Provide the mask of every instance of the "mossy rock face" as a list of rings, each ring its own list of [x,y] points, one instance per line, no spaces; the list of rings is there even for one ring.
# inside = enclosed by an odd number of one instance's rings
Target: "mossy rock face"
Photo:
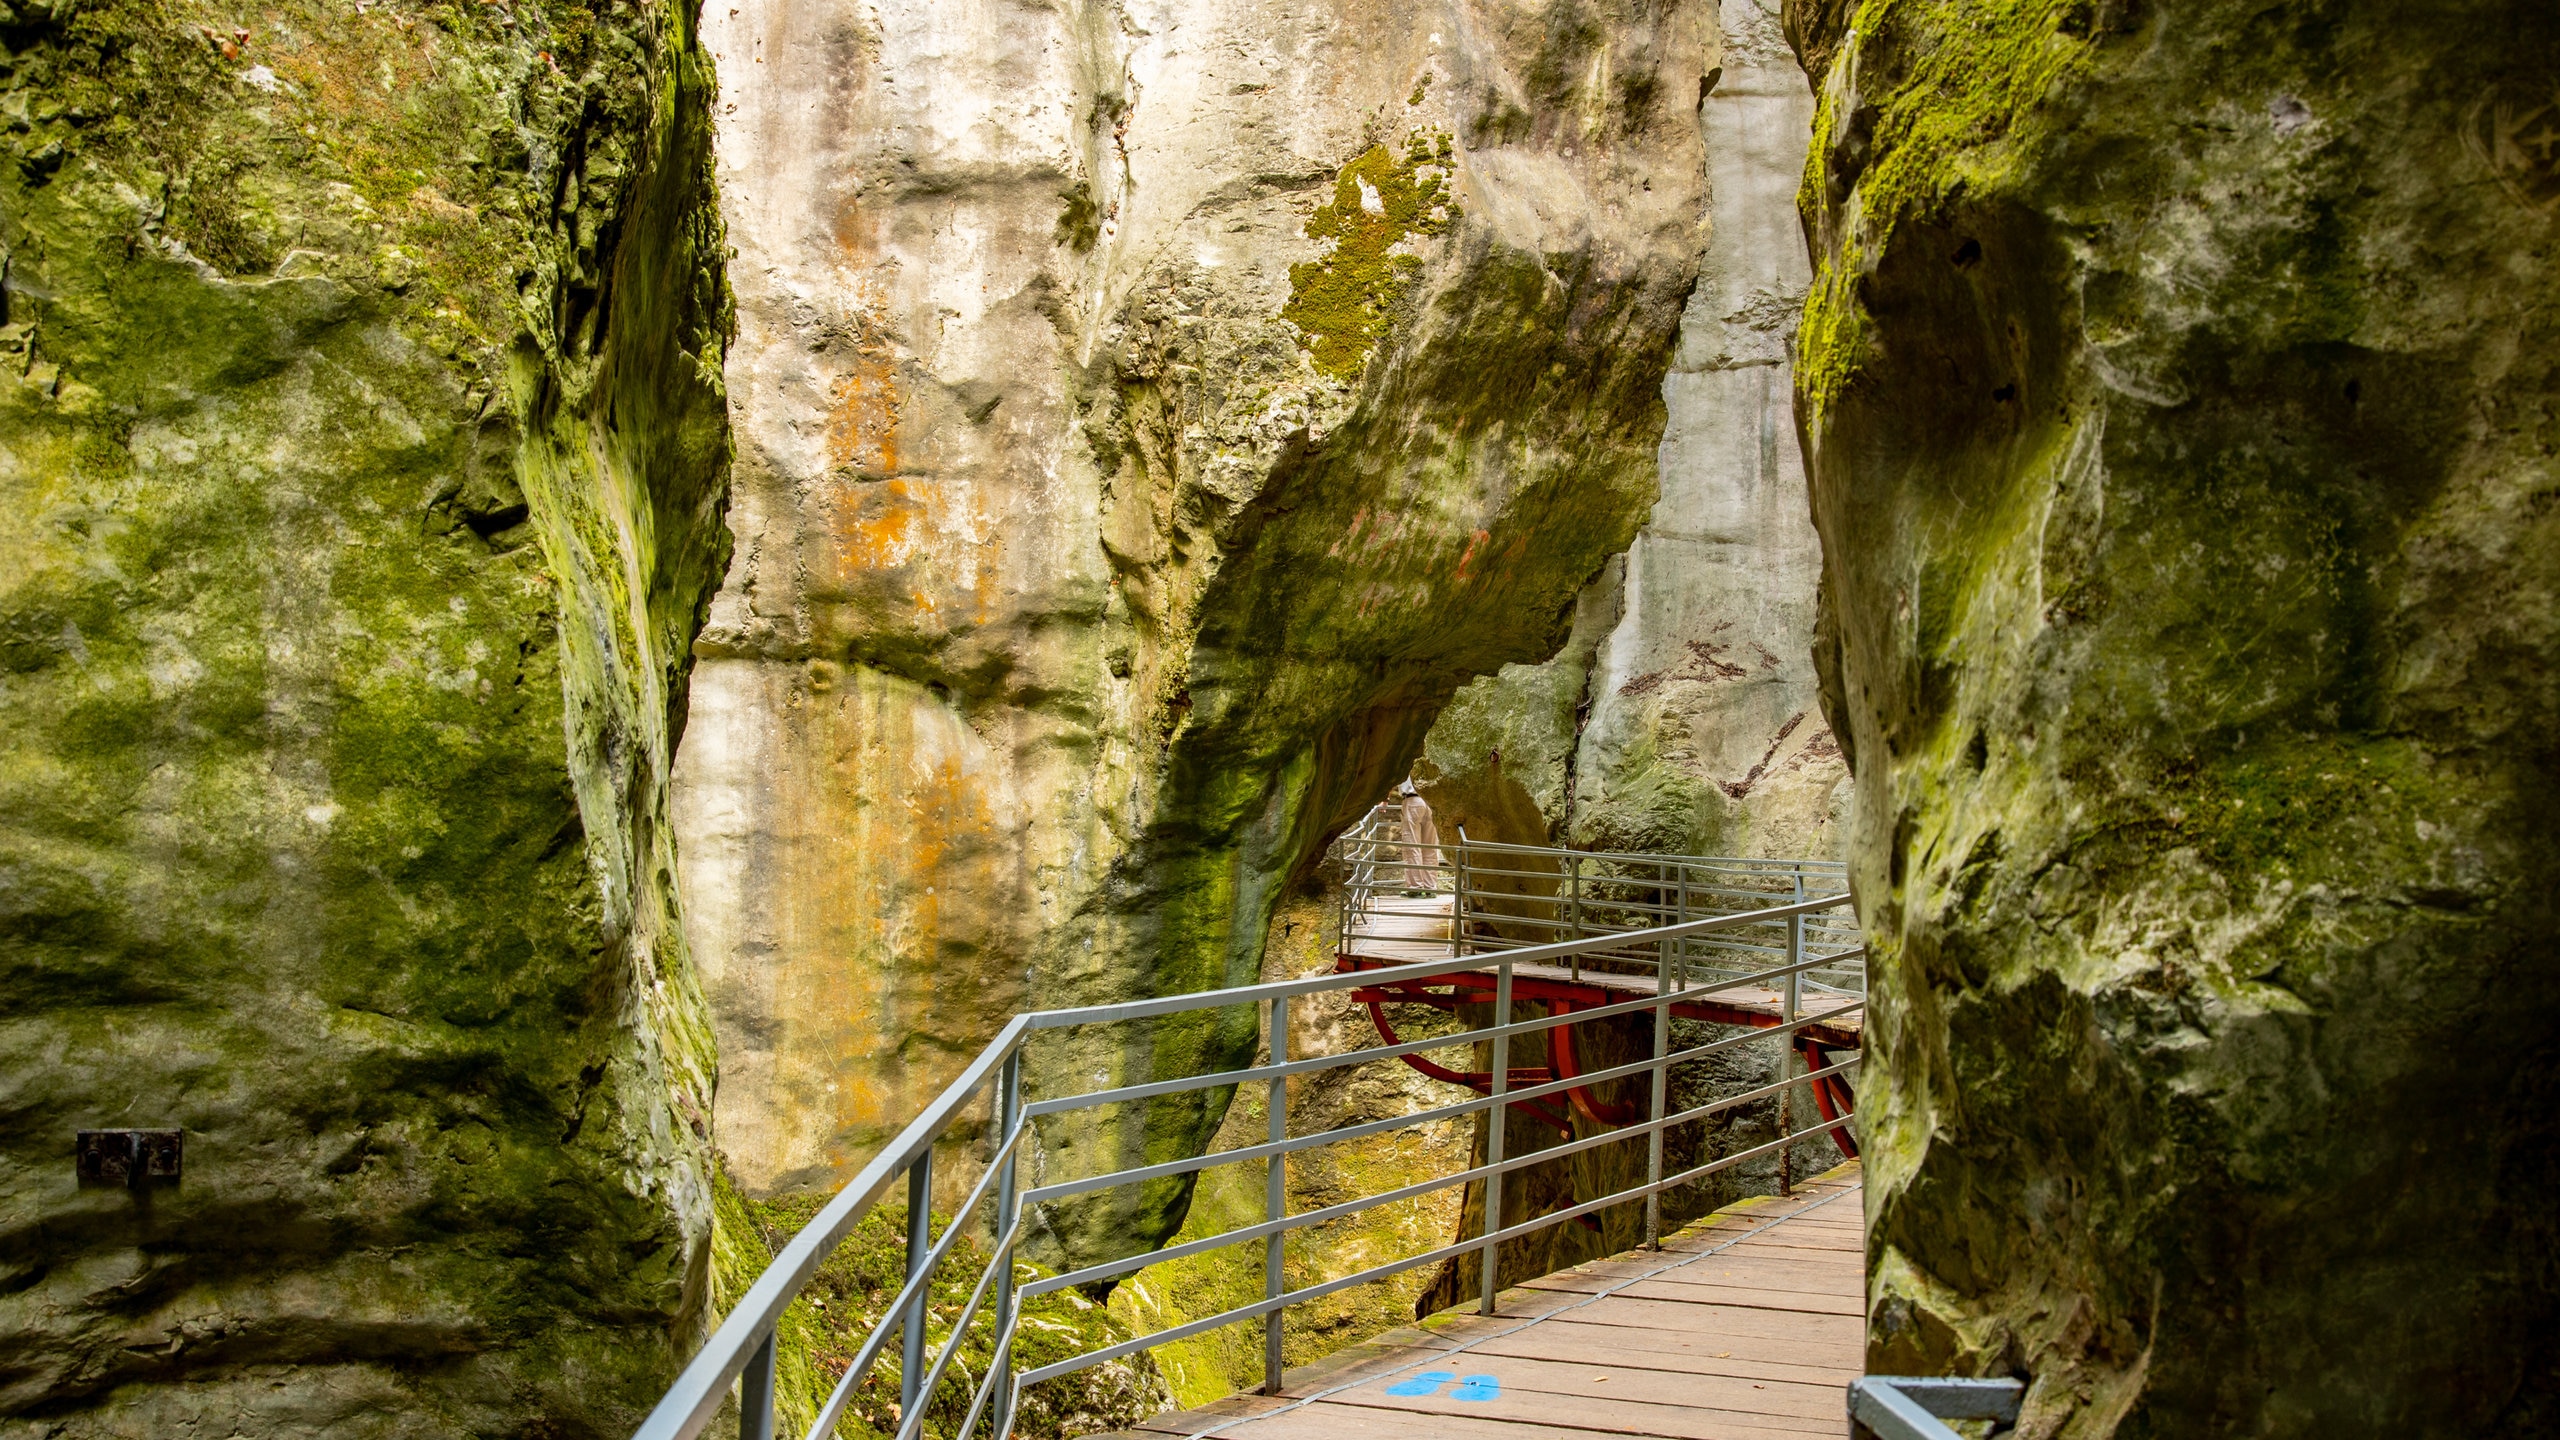
[[[1798,397],[1826,560],[1826,703],[1856,765],[1854,872],[1877,980],[1860,1108],[1868,1141],[1872,1369],[2029,1375],[2027,1435],[2526,1434],[2560,1425],[2554,1114],[2545,1041],[2560,1014],[2553,727],[2560,718],[2560,477],[2553,469],[2555,171],[2549,153],[2514,143],[2549,101],[2560,14],[2532,7],[1867,3],[1793,7],[1792,32],[1821,66],[1822,115],[1802,197],[1819,267],[1801,341]]]
[[[674,921],[664,789],[696,617],[720,566],[727,449],[718,371],[726,317],[707,167],[707,79],[680,7],[273,3],[247,15],[181,0],[0,5],[0,271],[0,992],[0,1068],[13,1078],[0,1137],[0,1414],[11,1434],[607,1435],[627,1432],[702,1325],[711,1201],[702,1138],[712,1091],[709,1035]],[[184,1128],[184,1183],[148,1195],[74,1188],[72,1131],[111,1124]]]
[[[1306,237],[1329,244],[1323,256],[1291,266],[1292,293],[1280,316],[1298,327],[1317,370],[1341,380],[1356,380],[1370,351],[1390,330],[1408,291],[1425,271],[1422,259],[1398,247],[1444,234],[1461,213],[1450,201],[1445,178],[1453,165],[1448,135],[1418,130],[1410,135],[1401,161],[1383,143],[1372,147],[1337,173],[1332,200],[1317,208],[1305,226]]]

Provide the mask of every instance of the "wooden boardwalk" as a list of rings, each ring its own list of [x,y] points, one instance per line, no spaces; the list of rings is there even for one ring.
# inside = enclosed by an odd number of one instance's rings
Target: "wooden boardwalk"
[[[1290,1373],[1282,1396],[1234,1396],[1198,1410],[1156,1417],[1120,1440],[1172,1440],[1213,1435],[1244,1440],[1596,1440],[1630,1436],[1680,1440],[1786,1440],[1846,1434],[1845,1387],[1862,1372],[1863,1224],[1858,1166],[1852,1162],[1800,1188],[1791,1199],[1764,1197],[1728,1208],[1670,1238],[1662,1252],[1630,1251],[1506,1291],[1495,1318],[1451,1311]]]

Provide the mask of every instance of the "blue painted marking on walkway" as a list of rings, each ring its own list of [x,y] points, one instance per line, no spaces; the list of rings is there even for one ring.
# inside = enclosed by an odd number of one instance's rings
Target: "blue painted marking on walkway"
[[[1497,1377],[1487,1374],[1465,1376],[1460,1384],[1449,1392],[1451,1398],[1462,1401],[1487,1402],[1498,1399],[1500,1395],[1500,1384]]]
[[[1453,1372],[1439,1371],[1427,1371],[1419,1374],[1407,1380],[1387,1387],[1387,1394],[1410,1397],[1431,1395],[1440,1389],[1442,1385],[1457,1378]]]

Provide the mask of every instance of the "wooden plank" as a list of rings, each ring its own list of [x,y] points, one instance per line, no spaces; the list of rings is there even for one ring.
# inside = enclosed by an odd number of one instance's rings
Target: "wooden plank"
[[[1849,1228],[1863,1228],[1864,1220],[1855,1198],[1844,1194],[1835,1198],[1816,1195],[1809,1198],[1825,1203],[1800,1205],[1790,1208],[1758,1207],[1721,1214],[1707,1225],[1675,1236],[1675,1240],[1706,1231],[1734,1229],[1778,1228],[1815,1224],[1828,1218]]]
[[[1614,1297],[1746,1307],[1761,1310],[1859,1317],[1865,1310],[1860,1296],[1696,1283],[1666,1283],[1670,1277],[1643,1281],[1630,1285],[1566,1272],[1527,1282],[1530,1287],[1561,1293],[1598,1293],[1618,1284],[1625,1287],[1614,1291]]]
[[[1863,1343],[1863,1324],[1855,1317],[1708,1304],[1696,1304],[1621,1296],[1571,1312],[1574,1319],[1584,1323],[1684,1333],[1726,1333],[1784,1339],[1795,1336],[1839,1343]]]
[[[1738,1246],[1722,1253],[1703,1255],[1666,1269],[1667,1258],[1652,1256],[1589,1263],[1568,1273],[1614,1282],[1642,1278],[1677,1283],[1749,1284],[1770,1289],[1808,1289],[1815,1293],[1838,1293],[1844,1288],[1863,1288],[1865,1265],[1862,1255],[1795,1251],[1778,1252]]]
[[[1419,1440],[1440,1435],[1444,1419],[1473,1411],[1495,1419],[1544,1427],[1565,1427],[1666,1440],[1720,1440],[1736,1434],[1768,1436],[1838,1435],[1845,1421],[1618,1400],[1602,1405],[1583,1398],[1505,1388],[1497,1399],[1472,1403],[1431,1396],[1414,1397],[1387,1395],[1385,1385],[1371,1385],[1333,1397],[1311,1408],[1365,1408],[1431,1418],[1427,1426],[1408,1428],[1405,1433]]]
[[[1789,1227],[1828,1226],[1851,1231],[1862,1231],[1865,1223],[1853,1196],[1842,1195],[1823,1204],[1804,1207],[1800,1212],[1787,1215],[1782,1223]]]
[[[1837,1198],[1836,1203],[1846,1203],[1861,1190],[1863,1182],[1854,1176],[1842,1177],[1833,1172],[1798,1181],[1791,1196],[1765,1194],[1746,1198],[1719,1212],[1717,1219],[1726,1220],[1781,1215],[1801,1210],[1809,1200]],[[1859,1206],[1851,1202],[1848,1207],[1854,1214]],[[1851,1167],[1858,1162],[1844,1162]]]
[[[1689,1372],[1567,1361],[1542,1355],[1494,1355],[1480,1349],[1456,1356],[1445,1366],[1425,1367],[1436,1374],[1440,1369],[1494,1375],[1506,1396],[1515,1390],[1579,1397],[1600,1405],[1632,1402],[1826,1420],[1841,1414],[1843,1402],[1838,1385],[1704,1372]]]
[[[1553,1293],[1597,1293],[1605,1287],[1612,1293],[1644,1295],[1653,1298],[1713,1298],[1682,1293],[1692,1290],[1723,1290],[1799,1296],[1831,1314],[1839,1301],[1854,1302],[1864,1294],[1863,1269],[1846,1269],[1831,1275],[1809,1275],[1802,1271],[1755,1267],[1700,1274],[1675,1271],[1656,1276],[1614,1276],[1566,1273],[1542,1278],[1537,1284]]]
[[[1828,1195],[1800,1189],[1794,1201],[1767,1203],[1724,1213],[1715,1224],[1764,1224],[1775,1222],[1791,1225],[1830,1225],[1851,1229],[1862,1229],[1864,1221],[1860,1206],[1853,1195],[1844,1191]]]
[[[1830,1281],[1843,1274],[1864,1275],[1865,1258],[1862,1250],[1830,1251],[1771,1245],[1755,1238],[1723,1249],[1697,1252],[1694,1256],[1683,1256],[1674,1274],[1706,1273],[1728,1265],[1746,1269],[1821,1276]]]
[[[1287,1398],[1252,1394],[1240,1394],[1226,1397],[1190,1411],[1170,1412],[1141,1421],[1133,1428],[1137,1432],[1156,1434],[1188,1435],[1195,1430],[1239,1414],[1252,1415],[1279,1409],[1291,1403]]]
[[[1865,1254],[1863,1247],[1823,1244],[1818,1242],[1798,1243],[1762,1237],[1724,1248],[1721,1253],[1766,1255],[1775,1258],[1799,1258],[1811,1261],[1849,1261],[1862,1266]],[[1701,1249],[1697,1254],[1710,1254],[1713,1250]]]
[[[1551,1359],[1569,1363],[1751,1378],[1770,1377],[1804,1383],[1843,1386],[1864,1372],[1860,1347],[1789,1339],[1720,1335],[1681,1341],[1655,1336],[1629,1337],[1628,1331],[1598,1326],[1599,1340],[1582,1333],[1566,1334],[1567,1321],[1523,1335],[1488,1340],[1462,1354]]]
[[[1746,1283],[1768,1288],[1812,1287],[1824,1293],[1863,1288],[1866,1267],[1863,1255],[1853,1252],[1830,1252],[1770,1247],[1737,1247],[1720,1252],[1705,1252],[1693,1257],[1642,1256],[1634,1259],[1596,1262],[1562,1273],[1614,1283],[1650,1280],[1678,1283]]]
[[[1563,1340],[1681,1354],[1783,1355],[1789,1346],[1803,1347],[1808,1355],[1821,1354],[1820,1364],[1856,1364],[1863,1353],[1863,1331],[1839,1325],[1839,1317],[1809,1316],[1795,1324],[1761,1325],[1749,1333],[1702,1323],[1651,1329],[1610,1323],[1593,1317],[1613,1302],[1607,1301],[1551,1318],[1522,1330],[1516,1323],[1472,1316],[1464,1327],[1450,1327],[1450,1337],[1472,1344],[1534,1344],[1536,1337],[1554,1335]],[[1685,1320],[1698,1318],[1697,1309],[1684,1307],[1679,1315]]]
[[[1863,1249],[1864,1237],[1862,1229],[1852,1228],[1845,1231],[1819,1228],[1808,1223],[1809,1217],[1796,1220],[1754,1226],[1720,1225],[1711,1229],[1685,1232],[1666,1239],[1663,1246],[1664,1252],[1691,1253],[1740,1243],[1789,1242],[1801,1237],[1827,1244],[1846,1244]]]
[[[1829,1284],[1789,1275],[1685,1276],[1675,1273],[1632,1284],[1617,1293],[1664,1299],[1693,1299],[1713,1303],[1764,1304],[1759,1296],[1793,1296],[1800,1304],[1778,1308],[1807,1308],[1830,1314],[1863,1314],[1864,1283],[1862,1273],[1855,1272],[1830,1279]],[[1754,1299],[1731,1298],[1745,1295]]]
[[[1863,1246],[1866,1241],[1866,1224],[1854,1215],[1843,1220],[1834,1220],[1818,1210],[1810,1215],[1797,1215],[1781,1222],[1771,1231],[1790,1230],[1797,1235],[1818,1235],[1826,1240],[1855,1240]]]
[[[1711,1242],[1692,1245],[1666,1245],[1662,1253],[1666,1259],[1748,1250],[1798,1253],[1809,1259],[1864,1257],[1865,1247],[1862,1238],[1836,1236],[1807,1227],[1790,1232],[1780,1230],[1757,1235],[1737,1233],[1714,1237]]]
[[[1674,1253],[1702,1253],[1725,1247],[1768,1246],[1784,1249],[1816,1250],[1863,1255],[1865,1248],[1863,1237],[1854,1235],[1844,1237],[1806,1227],[1790,1230],[1783,1227],[1757,1235],[1747,1235],[1740,1232],[1709,1237],[1690,1243],[1666,1243],[1665,1250]]]
[[[1248,1437],[1252,1440],[1595,1440],[1625,1432],[1594,1430],[1575,1424],[1456,1414],[1431,1415],[1427,1425],[1417,1425],[1413,1413],[1324,1401],[1221,1432],[1217,1440]],[[1768,1427],[1746,1420],[1716,1431],[1711,1440],[1799,1440],[1808,1432]]]
[[[1846,1257],[1845,1261],[1811,1261],[1775,1257],[1766,1254],[1729,1252],[1708,1260],[1645,1278],[1648,1283],[1722,1285],[1832,1295],[1863,1293],[1866,1269],[1861,1257]]]

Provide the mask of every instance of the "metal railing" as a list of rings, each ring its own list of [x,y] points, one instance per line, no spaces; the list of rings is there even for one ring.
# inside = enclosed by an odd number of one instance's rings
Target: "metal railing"
[[[1396,972],[1404,978],[1493,970],[1491,1023],[1457,1033],[1295,1060],[1287,1054],[1291,1001],[1372,983],[1376,973],[1353,971],[1181,996],[1016,1015],[948,1087],[781,1249],[637,1431],[634,1440],[686,1440],[702,1433],[737,1384],[743,1440],[770,1440],[775,1420],[776,1334],[784,1311],[871,1208],[904,1177],[908,1197],[905,1281],[819,1409],[808,1440],[830,1435],[893,1336],[900,1341],[900,1420],[893,1440],[915,1440],[962,1341],[983,1327],[991,1358],[949,1440],[979,1432],[1006,1437],[1025,1387],[1226,1325],[1262,1320],[1266,1391],[1280,1386],[1282,1314],[1287,1308],[1469,1252],[1478,1256],[1483,1311],[1493,1313],[1504,1243],[1612,1206],[1645,1201],[1645,1243],[1659,1244],[1662,1194],[1724,1169],[1820,1137],[1834,1122],[1814,1125],[1665,1175],[1666,1132],[1858,1065],[1856,1057],[1666,1115],[1666,1080],[1671,1066],[1759,1040],[1786,1045],[1797,1031],[1860,1011],[1863,994],[1837,994],[1818,1012],[1672,1051],[1668,1021],[1673,1005],[1745,987],[1789,986],[1815,970],[1839,970],[1855,953],[1815,953],[1809,923],[1846,907],[1845,893],[1805,899],[1770,890],[1767,905],[1652,927],[1411,964]],[[1481,1233],[1333,1279],[1288,1290],[1284,1266],[1289,1235],[1365,1210],[1637,1139],[1646,1143],[1645,1182],[1506,1226],[1500,1183],[1487,1183]],[[1023,1282],[1013,1260],[1033,1208],[1102,1190],[1256,1161],[1268,1162],[1265,1220],[1217,1235]],[[1017,1373],[1010,1358],[1028,1298],[1129,1275],[1153,1264],[1264,1241],[1263,1299]],[[1211,1088],[1259,1083],[1268,1087],[1269,1139],[1251,1146],[1026,1187],[1019,1183],[1020,1160],[1039,1119]],[[1129,1023],[1248,1003],[1266,1007],[1267,1063],[1037,1100],[1023,1093],[1024,1046],[1042,1031]],[[1417,1112],[1291,1138],[1287,1131],[1287,1081],[1294,1076],[1480,1042],[1492,1048],[1491,1093]],[[1314,1147],[1475,1115],[1488,1115],[1486,1163],[1362,1198],[1290,1215],[1284,1182],[1287,1157]],[[1630,945],[1652,946],[1654,994],[1571,1014],[1512,1021],[1514,969],[1620,953]],[[1508,1087],[1513,1038],[1603,1017],[1653,1014],[1650,1057],[1544,1084]],[[1508,1108],[1586,1085],[1650,1075],[1645,1120],[1513,1158],[1503,1154]],[[929,1225],[934,1145],[982,1103],[994,1119],[985,1170],[936,1242]],[[993,1239],[973,1289],[934,1350],[927,1288],[984,1206]],[[1691,942],[1743,940],[1782,962],[1744,974],[1696,979],[1674,975]]]
[[[2019,1420],[2025,1384],[2009,1378],[1978,1379],[1923,1377],[1868,1376],[1852,1383],[1847,1396],[1848,1413],[1854,1440],[1961,1440],[1945,1420],[1989,1420],[1996,1426],[2012,1426]]]
[[[1624,936],[1624,944],[1583,952],[1572,968],[1650,968],[1654,929],[1702,917],[1737,913],[1779,902],[1847,893],[1845,862],[1790,858],[1710,857],[1601,851],[1471,840],[1407,837],[1400,806],[1382,803],[1334,843],[1331,854],[1341,873],[1341,948],[1413,946],[1415,919],[1446,911],[1449,954],[1480,954],[1598,936]],[[1680,967],[1710,973],[1770,961],[1785,948],[1758,936],[1718,934],[1683,941]],[[1844,911],[1808,920],[1804,940],[1812,953],[1839,956],[1845,965],[1862,944],[1854,918]],[[1807,976],[1807,985],[1840,990],[1861,989],[1864,976],[1841,969]]]

